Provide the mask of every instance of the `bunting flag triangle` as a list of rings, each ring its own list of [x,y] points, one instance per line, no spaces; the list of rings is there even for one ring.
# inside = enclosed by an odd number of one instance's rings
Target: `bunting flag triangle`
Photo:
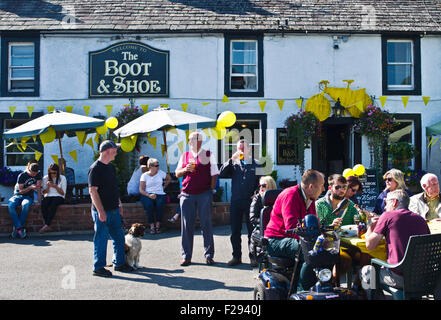
[[[72,113],[73,109],[73,106],[65,106],[65,108],[66,112],[71,113]]]
[[[160,104],[160,107],[164,108],[168,108],[169,105],[167,104]]]
[[[73,158],[76,163],[77,161],[77,150],[73,150],[67,153]]]
[[[409,96],[402,96],[402,98],[401,96],[404,108],[406,108],[409,98]]]
[[[107,105],[105,107],[108,115],[110,118],[111,114],[113,108],[113,105]]]
[[[260,101],[258,102],[261,110],[263,113],[266,103],[266,101]]]
[[[426,107],[430,99],[430,97],[424,96],[422,98],[425,105]]]
[[[16,110],[16,107],[14,106],[10,106],[9,109],[11,116],[12,117],[13,117]]]
[[[22,141],[21,144],[20,144],[23,150],[24,151],[25,151],[27,147],[27,143]]]
[[[55,163],[56,164],[58,165],[58,161],[59,161],[58,155],[51,155],[51,157]]]
[[[225,103],[229,102],[229,100],[227,96],[225,95],[224,94],[222,101],[220,102]]]
[[[98,134],[95,134],[94,141],[98,144],[99,144],[99,140],[100,134],[96,133]]]
[[[244,104],[248,103],[248,101],[240,101],[240,104]]]
[[[90,105],[87,105],[83,106],[83,108],[84,110],[86,115],[88,115],[91,107]]]
[[[212,102],[203,102],[202,105],[205,106],[210,104]]]
[[[143,109],[144,114],[147,113],[149,106],[150,105],[141,105],[142,111]]]
[[[380,101],[383,108],[384,108],[385,102],[386,104],[387,96],[379,96]]]
[[[86,141],[86,145],[87,143],[93,150],[93,142],[92,138],[90,138]]]
[[[298,98],[297,100],[296,98],[296,102],[300,110],[302,107],[303,99],[302,98]]]
[[[29,116],[30,117],[31,117],[34,110],[34,106],[28,106],[27,108]]]
[[[24,152],[24,151],[21,146],[22,145],[17,143],[17,148],[21,151],[19,152]]]
[[[177,145],[181,153],[183,153],[183,141],[181,141],[177,143]]]
[[[166,147],[166,145],[162,144],[161,145],[161,151],[163,158],[165,153]]]
[[[187,112],[187,109],[189,105],[188,103],[185,103],[181,104],[181,106],[184,112]]]
[[[34,151],[35,156],[35,160],[39,161],[39,160],[43,154],[44,153],[42,153],[38,151]]]
[[[156,149],[157,143],[157,137],[148,137],[148,140],[151,145]]]
[[[283,107],[285,100],[278,100],[277,103],[279,107],[280,111],[284,110],[283,109]]]
[[[49,112],[53,112],[55,110],[55,106],[47,106],[48,113]]]
[[[32,137],[34,142],[36,142],[37,138],[37,135],[33,135]]]
[[[85,142],[86,138],[86,133],[83,131],[76,131],[75,133],[80,144],[83,146]]]
[[[175,127],[171,127],[171,128],[167,130],[167,133],[169,133],[173,134],[178,135],[177,129]]]

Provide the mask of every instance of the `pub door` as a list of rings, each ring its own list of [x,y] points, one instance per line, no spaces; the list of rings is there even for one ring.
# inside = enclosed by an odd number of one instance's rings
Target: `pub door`
[[[352,133],[351,129],[353,125],[353,118],[329,118],[322,123],[322,136],[312,140],[312,167],[317,170],[325,174],[325,182],[329,176],[335,173],[341,174],[345,168],[352,168],[356,163],[360,163],[361,157],[361,137],[357,134]]]

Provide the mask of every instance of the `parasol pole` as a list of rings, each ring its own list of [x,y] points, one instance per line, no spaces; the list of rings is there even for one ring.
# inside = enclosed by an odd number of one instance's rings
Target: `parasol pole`
[[[168,159],[167,143],[166,138],[166,132],[165,128],[162,129],[163,133],[164,147],[165,156],[166,158],[167,172],[170,176],[170,171]]]
[[[57,135],[59,144],[60,154],[61,157],[59,162],[59,166],[61,169],[61,174],[64,175],[65,175],[65,171],[63,158],[63,154],[61,140],[61,135],[60,131],[57,131]]]

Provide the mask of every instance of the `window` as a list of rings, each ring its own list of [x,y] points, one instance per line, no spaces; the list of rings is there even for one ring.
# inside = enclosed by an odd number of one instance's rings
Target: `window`
[[[383,53],[383,94],[398,95],[404,94],[413,95],[421,95],[420,58],[420,42],[418,38],[411,39],[407,38],[387,38],[383,37],[383,43],[382,47]]]
[[[37,37],[29,38],[19,37],[6,37],[8,36],[2,38],[2,75],[1,92],[3,96],[38,96],[39,92],[39,38]]]
[[[226,63],[225,68],[225,94],[228,96],[263,96],[263,66],[262,37],[251,37],[253,38],[230,36],[226,36],[226,41],[225,48],[226,54],[225,59]]]

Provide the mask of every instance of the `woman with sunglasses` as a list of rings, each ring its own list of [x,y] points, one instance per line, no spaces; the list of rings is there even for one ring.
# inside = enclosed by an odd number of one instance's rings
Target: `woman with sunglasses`
[[[386,186],[382,193],[377,198],[373,212],[377,214],[377,215],[381,215],[385,210],[385,200],[389,192],[399,189],[405,190],[409,196],[409,197],[413,195],[407,188],[404,180],[404,176],[403,172],[397,169],[392,168],[383,175],[383,178]]]
[[[253,197],[251,202],[249,215],[250,223],[253,229],[252,233],[259,233],[260,214],[263,207],[262,202],[262,197],[266,190],[271,190],[276,189],[276,183],[271,176],[264,176],[260,178],[259,183],[258,189],[255,193]],[[255,268],[258,264],[256,260],[257,256],[261,250],[261,248],[259,248],[250,240],[249,247],[249,251],[252,256],[250,259],[250,265]]]
[[[44,226],[38,231],[42,234],[50,230],[50,225],[55,215],[58,206],[64,202],[66,192],[67,184],[65,176],[60,174],[60,170],[58,164],[53,163],[48,166],[48,174],[43,177],[42,184],[43,199],[41,203],[41,208],[44,221]]]
[[[154,158],[150,158],[147,163],[148,171],[141,175],[139,189],[141,196],[141,201],[144,207],[145,212],[147,216],[147,220],[150,225],[150,234],[155,234],[160,233],[160,227],[167,197],[164,189],[167,187],[171,180],[170,176],[163,171],[159,169],[159,161]]]

